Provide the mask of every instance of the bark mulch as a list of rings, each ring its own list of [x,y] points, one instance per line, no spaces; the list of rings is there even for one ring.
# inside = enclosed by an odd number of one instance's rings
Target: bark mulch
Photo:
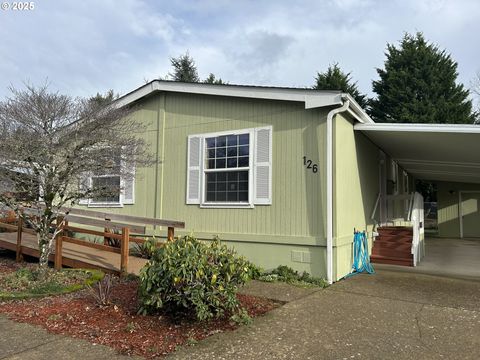
[[[166,355],[182,345],[191,345],[213,334],[225,331],[233,330],[239,326],[226,319],[218,319],[205,323],[176,319],[169,316],[137,315],[138,303],[137,293],[138,285],[138,279],[121,279],[115,278],[112,294],[112,305],[107,307],[99,307],[88,290],[84,290],[71,294],[37,299],[0,302],[0,313],[4,313],[10,318],[16,321],[38,325],[53,333],[66,335],[87,340],[94,344],[100,344],[112,347],[121,353],[131,355],[138,355],[150,358]],[[251,317],[260,316],[278,306],[278,303],[268,299],[247,295],[239,294],[238,298]],[[9,272],[19,268],[13,261],[0,258],[0,272]]]

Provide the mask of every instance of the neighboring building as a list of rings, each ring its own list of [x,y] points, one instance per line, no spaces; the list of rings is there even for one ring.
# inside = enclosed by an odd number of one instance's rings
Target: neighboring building
[[[366,231],[371,241],[375,224],[416,225],[411,218],[414,201],[410,194],[414,188],[414,176],[410,176],[408,164],[403,164],[404,156],[387,151],[392,143],[377,130],[377,126],[349,95],[334,91],[223,85],[195,84],[161,81],[152,81],[117,100],[117,106],[134,106],[133,120],[147,125],[146,132],[131,136],[145,136],[159,161],[155,167],[135,170],[135,180],[124,183],[116,174],[90,180],[88,184],[121,184],[125,190],[107,199],[97,199],[83,202],[84,206],[106,208],[111,212],[185,221],[187,232],[194,232],[198,238],[209,240],[216,235],[260,266],[269,269],[282,264],[336,281],[350,272],[352,261],[352,242],[354,229]],[[420,217],[417,221],[417,233],[421,233]],[[412,174],[419,177],[414,167]]]

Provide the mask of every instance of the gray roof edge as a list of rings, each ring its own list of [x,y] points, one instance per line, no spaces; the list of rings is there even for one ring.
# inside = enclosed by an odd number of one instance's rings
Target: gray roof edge
[[[307,108],[321,107],[342,104],[342,93],[338,91],[275,87],[252,86],[242,85],[219,85],[199,83],[188,83],[158,80],[154,80],[122,96],[115,102],[116,106],[124,106],[134,102],[156,91],[175,92],[211,95],[250,98],[304,102]]]
[[[350,104],[349,108],[352,115],[358,121],[362,123],[373,123],[373,121],[351,96],[340,91],[276,87],[272,87],[241,85],[220,85],[200,83],[188,83],[172,81],[158,80],[154,80],[126,94],[115,101],[114,106],[123,107],[155,92],[175,92],[196,94],[261,99],[300,102],[305,103],[305,109],[309,109],[339,105],[343,104],[345,100],[349,100]]]

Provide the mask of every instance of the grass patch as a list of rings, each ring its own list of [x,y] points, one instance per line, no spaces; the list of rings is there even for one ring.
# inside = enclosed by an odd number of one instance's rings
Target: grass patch
[[[9,273],[0,273],[0,300],[19,299],[48,296],[68,293],[80,290],[87,286],[95,283],[103,278],[103,272],[95,270],[71,269],[56,270],[50,269],[41,270],[37,267],[25,267]]]
[[[282,265],[272,270],[265,272],[261,272],[256,278],[257,280],[267,282],[274,282],[278,281],[305,288],[310,288],[319,287],[324,288],[328,286],[328,283],[325,279],[312,276],[306,272],[300,273],[287,266]]]

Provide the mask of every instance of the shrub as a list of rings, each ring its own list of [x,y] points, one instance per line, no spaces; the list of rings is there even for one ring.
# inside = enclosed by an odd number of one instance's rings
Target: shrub
[[[162,247],[156,250],[152,258],[142,270],[140,276],[141,281],[139,289],[141,306],[139,312],[144,314],[162,310],[174,313],[185,313],[193,315],[199,320],[206,320],[226,314],[242,316],[244,314],[236,297],[238,286],[244,284],[248,279],[248,262],[242,257],[237,256],[234,250],[226,247],[217,238],[209,243],[204,243],[191,236],[186,236],[177,240],[168,242]]]
[[[146,240],[142,243],[135,243],[134,246],[131,251],[132,255],[146,259],[151,259],[151,258],[157,247],[158,241],[155,237],[152,236]]]
[[[92,286],[89,285],[88,288],[97,305],[103,307],[109,306],[111,304],[112,290],[112,285],[113,283],[111,275],[107,274],[102,279]]]
[[[257,278],[261,281],[268,282],[280,281],[295,285],[306,286],[312,286],[325,287],[329,284],[322,278],[313,277],[305,271],[301,274],[289,267],[284,265],[281,265],[274,269],[269,272],[265,272]]]

